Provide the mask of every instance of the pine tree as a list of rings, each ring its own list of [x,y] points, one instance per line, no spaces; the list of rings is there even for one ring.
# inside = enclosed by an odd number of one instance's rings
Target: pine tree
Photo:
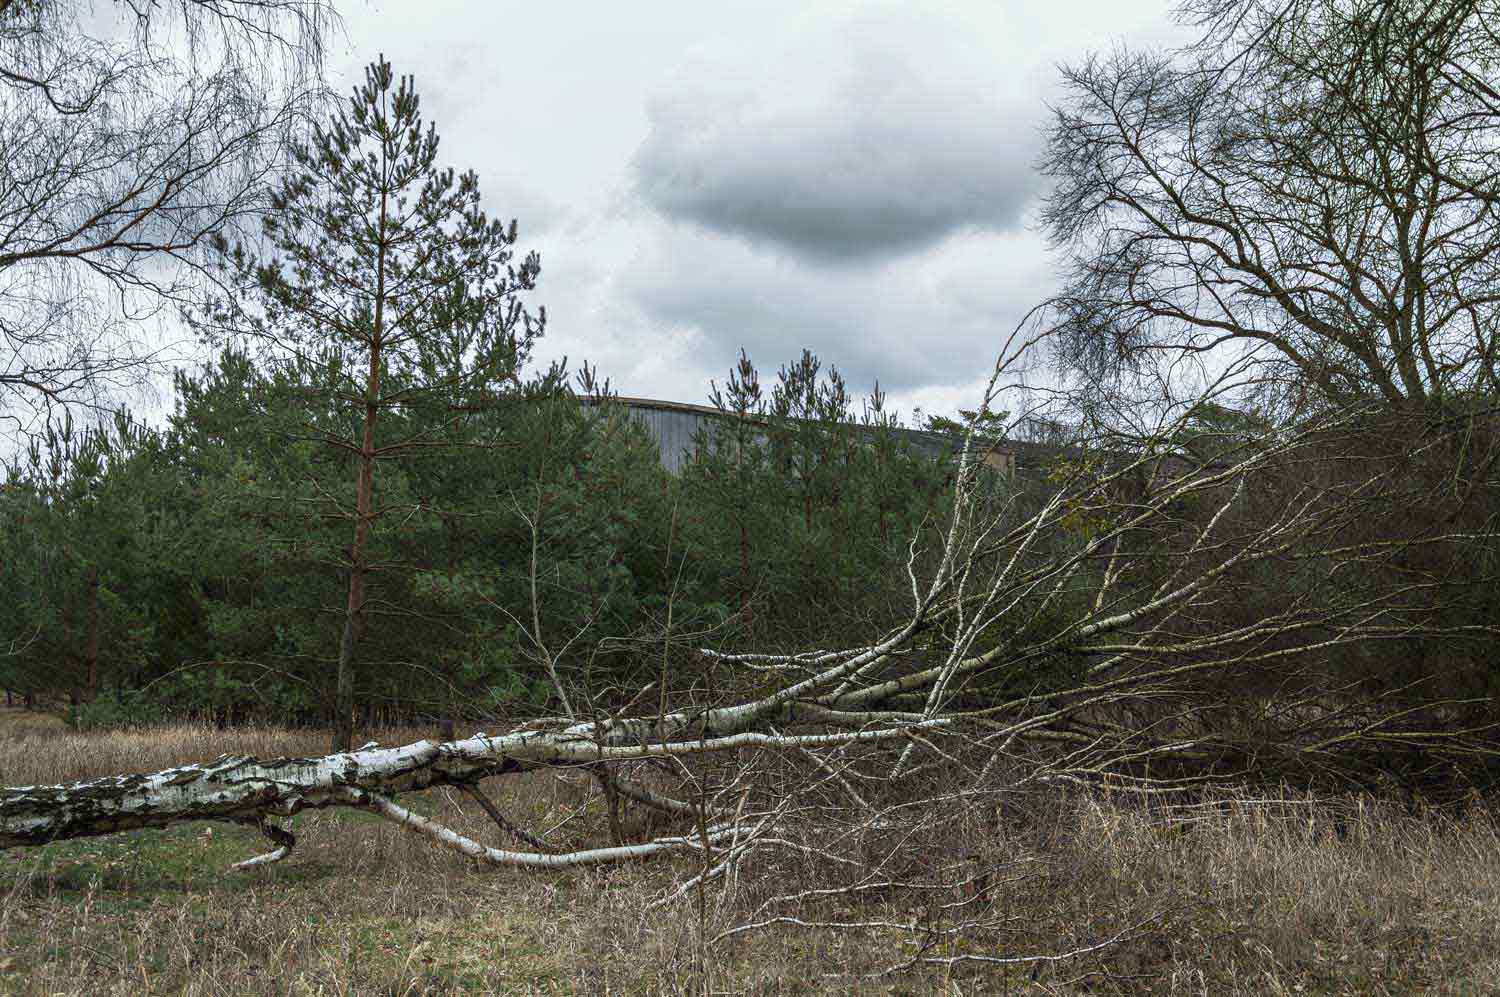
[[[4,471],[0,520],[5,538],[3,585],[10,596],[0,631],[10,638],[4,651],[7,688],[66,695],[73,708],[94,699],[110,672],[118,680],[137,653],[144,622],[118,598],[141,572],[144,515],[152,497],[135,472],[158,438],[122,410],[110,421],[79,425],[66,410],[61,420],[50,420]]]
[[[229,334],[260,345],[259,359],[297,369],[297,382],[311,386],[305,402],[305,431],[354,463],[352,495],[328,495],[335,512],[353,522],[352,539],[345,553],[348,582],[337,661],[334,749],[346,750],[352,740],[356,659],[373,563],[372,532],[383,517],[421,507],[421,500],[382,502],[377,490],[377,467],[407,456],[427,455],[462,436],[464,419],[497,403],[545,325],[544,309],[534,317],[522,306],[521,294],[534,288],[541,267],[535,252],[515,261],[516,225],[489,218],[481,208],[477,175],[437,167],[437,130],[424,125],[412,77],[397,78],[383,57],[369,67],[344,110],[294,151],[294,169],[274,197],[261,248],[225,247],[225,261],[245,293],[216,303],[198,318],[204,332]]]
[[[729,488],[725,500],[735,529],[739,559],[738,601],[744,625],[753,626],[752,599],[754,584],[751,567],[751,519],[759,498],[756,486],[764,463],[765,409],[758,373],[743,348],[736,369],[732,371],[724,388],[711,381],[710,398],[715,407],[727,417],[727,422],[712,441],[701,441],[696,449],[703,454],[705,444],[712,446]]]

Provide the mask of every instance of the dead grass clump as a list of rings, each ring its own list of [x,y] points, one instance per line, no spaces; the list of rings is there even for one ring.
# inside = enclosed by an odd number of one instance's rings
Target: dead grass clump
[[[246,754],[262,757],[323,755],[328,751],[327,732],[250,725],[219,730],[212,722],[101,731],[74,731],[58,720],[56,724],[37,728],[37,733],[0,737],[0,783],[8,785],[55,784],[116,774],[156,771],[176,765],[211,759],[222,754]],[[384,744],[402,744],[433,736],[433,731],[417,728],[393,728],[374,732],[370,737]]]
[[[1067,876],[1079,913],[1132,899],[1152,903],[1168,914],[1153,940],[1121,945],[1118,962],[1156,963],[1166,977],[1224,993],[1292,992],[1303,986],[1333,993],[1480,992],[1500,976],[1500,915],[1494,902],[1500,883],[1500,830],[1491,811],[1478,810],[1458,816],[1436,812],[1413,813],[1403,806],[1361,798],[1327,800],[1291,794],[1271,796],[1226,795],[1149,809],[1106,796],[1082,797],[1058,806],[1047,853],[1054,869]]]
[[[69,729],[63,718],[53,713],[10,707],[0,707],[0,741],[9,740],[23,740],[52,737],[65,732]]]

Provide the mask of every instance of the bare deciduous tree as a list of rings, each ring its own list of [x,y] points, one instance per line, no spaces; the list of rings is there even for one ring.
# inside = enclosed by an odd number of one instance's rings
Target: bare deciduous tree
[[[262,208],[283,146],[320,92],[322,45],[334,19],[326,0],[182,0],[165,4],[124,1],[105,4],[8,0],[0,5],[0,415],[24,432],[52,405],[107,405],[110,392],[138,384],[173,358],[168,336],[147,322],[195,282],[209,237],[235,228]]]
[[[1383,0],[1188,0],[1180,15],[1203,29],[1200,41],[1176,52],[1119,52],[1065,69],[1066,92],[1051,128],[1045,168],[1056,182],[1044,212],[1047,231],[1067,255],[1063,353],[1084,369],[1103,376],[1154,357],[1257,356],[1263,385],[1294,405],[1310,393],[1324,404],[1370,399],[1413,405],[1500,388],[1500,299],[1495,292],[1500,245],[1500,81],[1496,81],[1500,11],[1492,1],[1390,2]]]

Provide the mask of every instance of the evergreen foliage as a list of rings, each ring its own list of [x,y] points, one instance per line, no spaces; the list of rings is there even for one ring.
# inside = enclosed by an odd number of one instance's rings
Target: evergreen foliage
[[[435,449],[488,447],[499,441],[476,433],[473,417],[497,405],[514,386],[517,369],[546,324],[544,310],[533,321],[520,297],[534,288],[541,266],[535,252],[516,262],[517,225],[489,218],[481,208],[477,175],[439,168],[436,126],[424,124],[413,80],[399,79],[383,58],[367,68],[365,83],[349,99],[348,108],[293,151],[293,171],[273,197],[260,252],[223,246],[225,261],[243,294],[215,301],[199,321],[209,337],[247,343],[269,367],[300,418],[301,438],[322,446],[325,456],[305,455],[344,468],[345,486],[320,473],[298,473],[314,490],[295,497],[312,513],[353,526],[341,558],[348,585],[334,668],[336,677],[334,750],[348,750],[353,733],[356,677],[360,668],[383,668],[386,646],[361,663],[361,641],[375,614],[405,611],[387,605],[401,588],[399,545],[388,533],[422,529],[425,520],[457,513],[435,507],[431,490],[415,488],[409,464],[430,460]]]
[[[504,715],[562,707],[545,671],[544,648],[567,688],[590,685],[600,699],[574,709],[606,708],[660,679],[663,645],[732,644],[752,633],[787,648],[844,635],[901,609],[890,568],[906,557],[910,537],[941,506],[945,469],[907,446],[878,389],[856,423],[828,424],[820,416],[853,418],[835,376],[806,381],[819,362],[809,354],[784,370],[766,401],[748,356],[711,395],[725,417],[675,477],[660,466],[657,445],[586,366],[573,386],[561,367],[527,373],[518,354],[502,389],[455,417],[452,405],[392,406],[383,425],[395,436],[444,440],[379,467],[380,503],[394,509],[370,535],[372,582],[353,693],[356,719]],[[13,598],[2,610],[11,653],[0,659],[0,686],[41,703],[71,705],[84,724],[140,723],[186,715],[324,725],[337,709],[338,618],[347,580],[349,457],[313,429],[337,423],[326,369],[240,342],[175,379],[175,411],[160,430],[121,417],[108,431],[62,427],[9,469],[3,493],[4,573]],[[88,683],[90,572],[98,571],[96,681]]]

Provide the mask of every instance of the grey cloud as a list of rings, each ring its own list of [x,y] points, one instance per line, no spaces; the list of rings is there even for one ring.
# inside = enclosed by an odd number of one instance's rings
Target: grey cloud
[[[1016,228],[1040,184],[1034,166],[1039,146],[1040,100],[1001,101],[981,84],[944,79],[940,52],[914,64],[888,50],[865,58],[851,77],[831,93],[807,103],[773,106],[745,93],[728,98],[689,91],[658,99],[649,109],[650,131],[632,162],[637,190],[646,202],[671,219],[779,247],[823,262],[858,262],[889,257],[929,247],[962,230],[1000,232]]]
[[[569,225],[574,214],[563,204],[541,192],[505,177],[491,177],[480,171],[480,188],[483,193],[484,207],[492,216],[506,222],[514,219],[517,223],[520,248],[526,251],[539,248],[537,240],[540,236],[549,235]]]
[[[1035,236],[1028,234],[962,236],[918,258],[869,267],[822,271],[801,267],[732,238],[705,232],[666,232],[642,248],[629,271],[619,276],[614,292],[638,317],[638,327],[691,334],[692,355],[681,360],[721,379],[743,345],[766,376],[808,347],[842,370],[854,390],[864,394],[877,379],[888,391],[907,392],[927,386],[967,384],[987,373],[1004,338],[1024,312],[1047,293],[1050,279],[1044,250]]]

